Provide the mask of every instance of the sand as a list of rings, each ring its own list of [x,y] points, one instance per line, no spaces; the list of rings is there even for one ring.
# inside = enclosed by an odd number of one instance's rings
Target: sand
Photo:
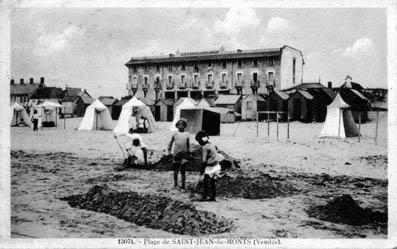
[[[374,140],[375,130],[375,121],[361,125],[362,134],[361,141],[356,138],[343,139],[318,139],[322,123],[304,124],[295,121],[290,124],[290,140],[286,139],[286,124],[280,124],[278,142],[276,138],[276,123],[270,123],[271,136],[267,138],[267,123],[259,123],[259,137],[257,137],[256,122],[246,122],[238,124],[222,124],[221,135],[209,138],[222,150],[237,159],[241,165],[242,173],[253,178],[262,174],[268,174],[279,182],[289,184],[298,190],[287,194],[275,196],[271,195],[258,199],[244,198],[244,195],[222,195],[217,198],[217,202],[192,202],[191,194],[172,189],[172,172],[134,169],[118,172],[114,171],[114,166],[123,162],[123,156],[118,144],[109,131],[76,131],[81,118],[67,119],[65,129],[45,129],[34,134],[30,128],[11,127],[11,173],[12,237],[58,237],[62,238],[75,237],[85,238],[94,237],[121,237],[125,236],[144,237],[172,237],[177,235],[167,231],[140,226],[108,214],[71,207],[62,197],[86,193],[94,185],[105,183],[120,192],[131,191],[139,193],[160,195],[184,202],[193,203],[196,209],[211,212],[233,221],[235,229],[225,232],[220,236],[311,238],[387,238],[386,230],[370,226],[356,226],[340,223],[335,223],[309,216],[308,208],[324,205],[339,195],[350,194],[360,207],[382,212],[387,211],[387,122],[385,115],[381,115],[377,144]],[[172,133],[168,130],[169,122],[159,122],[155,133],[141,135],[149,150],[149,162],[156,162],[166,154],[167,144]],[[188,186],[195,186],[198,178],[197,172],[187,172]],[[119,137],[119,141],[123,146],[129,139],[125,137]],[[227,177],[238,177],[235,171]]]

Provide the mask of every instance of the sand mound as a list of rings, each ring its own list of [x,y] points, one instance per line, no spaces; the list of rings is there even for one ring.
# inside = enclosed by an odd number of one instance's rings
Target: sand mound
[[[308,214],[319,219],[328,221],[336,223],[340,223],[352,225],[363,225],[373,223],[387,223],[387,213],[383,213],[378,211],[373,212],[371,209],[364,209],[359,206],[353,198],[349,195],[344,195],[334,198],[333,200],[329,201],[326,205],[313,207],[308,210]]]
[[[70,206],[110,214],[125,220],[142,226],[146,226],[150,228],[159,229],[174,233],[191,235],[195,236],[199,235],[216,234],[230,231],[233,227],[232,221],[218,216],[211,212],[196,210],[192,204],[189,204],[166,197],[155,195],[144,195],[133,192],[118,192],[106,186],[100,186],[96,185],[89,190],[86,194],[66,197],[61,199],[68,201]]]
[[[195,172],[199,172],[202,164],[202,149],[200,146],[193,144],[191,150],[191,157],[189,162],[186,167],[186,171]],[[145,168],[141,167],[141,169],[155,170],[164,171],[173,171],[172,162],[172,155],[165,155],[160,158],[160,160],[152,164]],[[239,170],[240,166],[240,162],[226,153],[222,151],[219,152],[225,157],[225,161],[222,162],[221,165],[223,171],[228,170]]]
[[[273,198],[281,196],[285,196],[296,193],[296,188],[290,184],[285,181],[281,181],[266,174],[260,173],[260,175],[253,177],[241,175],[237,175],[236,177],[233,177],[226,175],[218,178],[216,182],[217,191],[217,196],[229,197],[239,197],[249,199],[256,199]],[[202,193],[202,185],[198,188],[191,188],[191,191],[198,193]]]

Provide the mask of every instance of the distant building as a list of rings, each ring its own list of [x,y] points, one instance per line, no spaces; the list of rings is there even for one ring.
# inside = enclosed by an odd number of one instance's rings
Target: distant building
[[[244,120],[255,120],[258,118],[259,120],[263,120],[264,115],[262,114],[258,115],[258,112],[263,111],[265,111],[266,107],[266,101],[262,96],[258,95],[255,95],[251,94],[253,95],[248,95],[243,98],[242,101],[241,114],[241,118]]]
[[[66,115],[76,116],[80,117],[84,116],[85,110],[94,100],[91,96],[85,89],[83,90],[80,88],[66,87],[63,93],[63,99],[62,97],[61,102],[65,107]]]
[[[15,84],[15,80],[13,79],[10,80],[10,99],[12,103],[18,103],[24,106],[28,105],[30,99],[33,93],[37,88],[42,87],[47,87],[44,83],[44,77],[40,77],[40,82],[34,82],[34,79],[32,78],[29,79],[29,83],[25,83],[23,78],[20,79],[20,83],[19,84]]]
[[[61,88],[55,87],[40,87],[35,90],[30,98],[29,103],[38,104],[42,103],[45,101],[49,101],[57,103],[60,103],[62,98],[63,98],[63,91]]]
[[[241,114],[241,103],[242,97],[239,95],[219,95],[215,102],[215,107],[231,109],[236,113],[239,115]]]
[[[119,100],[117,99],[112,96],[101,96],[98,98],[101,102],[101,103],[105,105],[108,109],[112,117],[113,109],[113,105]]]
[[[304,62],[302,52],[289,46],[278,48],[226,51],[222,48],[215,51],[177,53],[164,56],[140,57],[132,58],[125,64],[128,69],[128,82],[127,87],[129,96],[135,95],[139,97],[151,98],[155,100],[162,98],[170,98],[176,100],[182,97],[190,97],[194,99],[207,98],[213,98],[218,94],[232,94],[243,95],[267,93],[269,88],[280,89],[280,90],[291,87],[302,82],[302,74]]]

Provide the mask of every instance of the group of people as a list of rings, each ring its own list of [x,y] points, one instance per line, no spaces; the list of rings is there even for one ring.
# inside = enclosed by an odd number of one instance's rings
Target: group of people
[[[202,148],[202,164],[200,172],[200,179],[203,183],[203,191],[201,201],[216,201],[216,178],[220,175],[221,167],[219,163],[222,159],[222,157],[217,151],[215,145],[210,142],[208,134],[204,131],[200,131],[195,135],[195,139]],[[168,146],[168,153],[173,155],[172,163],[173,167],[173,172],[174,188],[179,189],[186,190],[186,167],[191,159],[190,136],[189,132],[185,131],[188,122],[182,118],[176,124],[177,131],[172,136]],[[147,150],[140,135],[135,133],[131,127],[129,133],[125,135],[131,138],[132,142],[126,143],[126,149],[128,153],[128,159],[126,160],[126,164],[132,166],[142,166],[147,165]],[[178,185],[178,178],[180,172],[181,178],[181,185]]]
[[[135,133],[148,133],[148,129],[149,125],[147,120],[144,116],[137,114],[139,113],[135,110],[132,114],[129,119],[129,128]]]

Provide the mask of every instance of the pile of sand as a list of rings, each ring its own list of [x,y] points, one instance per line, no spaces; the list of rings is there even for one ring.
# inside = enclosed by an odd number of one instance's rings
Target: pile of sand
[[[375,212],[368,208],[364,209],[359,206],[353,198],[349,195],[343,195],[333,199],[323,206],[318,206],[312,207],[308,210],[308,214],[313,217],[324,220],[336,223],[340,223],[352,225],[364,225],[373,223],[378,224],[387,224],[387,213],[383,213],[375,210]]]
[[[220,177],[216,180],[216,195],[230,198],[231,197],[239,197],[249,199],[258,199],[273,198],[281,196],[285,196],[296,193],[297,189],[292,185],[285,181],[279,180],[268,175],[258,172],[258,176],[251,177],[247,175],[237,175],[233,177],[228,175],[224,175]],[[191,191],[198,193],[202,193],[202,185],[198,188],[191,188]]]
[[[70,196],[61,199],[68,201],[70,206],[109,214],[141,226],[157,229],[161,229],[169,232],[196,236],[201,235],[216,234],[230,231],[233,227],[232,221],[225,218],[216,216],[214,213],[205,211],[197,210],[193,205],[162,196],[156,195],[145,195],[134,192],[118,192],[106,186],[100,186],[96,185],[89,190],[86,194]]]

